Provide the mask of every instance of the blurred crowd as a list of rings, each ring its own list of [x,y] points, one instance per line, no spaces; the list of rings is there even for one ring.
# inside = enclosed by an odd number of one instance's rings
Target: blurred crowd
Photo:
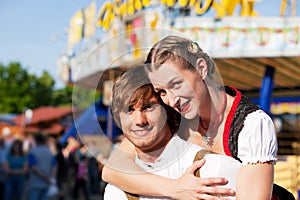
[[[96,157],[100,155],[96,148],[91,143],[89,148],[72,138],[65,145],[61,145],[55,138],[41,134],[34,134],[24,139],[9,137],[4,137],[0,138],[0,200],[38,200],[57,199],[61,200],[68,199],[90,199],[95,196],[102,198],[106,183],[101,180],[101,173],[103,165]]]

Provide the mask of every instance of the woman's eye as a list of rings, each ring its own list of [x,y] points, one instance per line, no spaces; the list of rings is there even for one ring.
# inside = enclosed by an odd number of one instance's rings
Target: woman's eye
[[[174,82],[172,86],[173,89],[177,89],[181,87],[182,82],[180,81],[176,82]]]

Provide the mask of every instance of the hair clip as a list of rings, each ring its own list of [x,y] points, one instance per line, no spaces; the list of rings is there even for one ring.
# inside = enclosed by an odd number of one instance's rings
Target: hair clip
[[[198,43],[193,42],[189,44],[188,47],[188,51],[191,53],[197,53],[199,49],[198,45],[196,44]]]

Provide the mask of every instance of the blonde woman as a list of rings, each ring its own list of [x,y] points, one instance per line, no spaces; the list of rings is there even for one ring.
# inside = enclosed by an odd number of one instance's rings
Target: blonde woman
[[[189,120],[189,125],[182,126],[178,132],[182,138],[206,148],[219,154],[231,156],[240,161],[243,165],[239,171],[236,189],[236,198],[242,200],[271,200],[274,171],[274,162],[276,161],[277,145],[275,129],[271,118],[255,104],[233,87],[222,87],[222,82],[214,62],[195,42],[181,37],[169,36],[156,43],[150,51],[145,62],[155,64],[148,68],[148,75],[155,89],[160,95],[164,102],[177,110],[185,118]],[[132,146],[128,140],[124,140],[117,151],[111,156],[103,171],[103,179],[126,191],[137,194],[155,196],[163,196],[175,199],[193,200],[200,199],[224,199],[219,195],[235,195],[231,188],[224,188],[219,186],[226,184],[227,180],[221,177],[213,178],[197,178],[193,176],[194,169],[203,166],[195,164],[179,179],[169,179],[146,173],[134,163],[133,157],[122,152],[133,152]],[[116,169],[116,163],[122,162],[122,168]]]

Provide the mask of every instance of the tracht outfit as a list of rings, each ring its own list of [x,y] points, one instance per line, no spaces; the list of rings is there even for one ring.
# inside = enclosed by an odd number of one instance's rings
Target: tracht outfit
[[[230,111],[228,115],[226,120],[225,125],[223,136],[223,147],[226,155],[231,156],[240,161],[244,165],[256,163],[261,162],[261,163],[269,161],[277,161],[276,156],[278,148],[275,128],[272,120],[269,115],[268,115],[255,104],[246,97],[241,95],[241,93],[236,89],[232,87],[226,87],[226,93],[234,97],[235,98]]]

